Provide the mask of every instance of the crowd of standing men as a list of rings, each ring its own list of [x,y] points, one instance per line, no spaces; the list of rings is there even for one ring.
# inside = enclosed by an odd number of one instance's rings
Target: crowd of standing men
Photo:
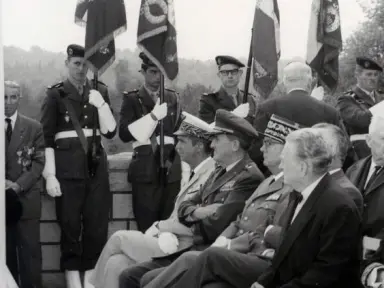
[[[66,64],[69,78],[48,88],[41,111],[40,123],[19,114],[20,86],[14,81],[5,81],[7,266],[21,287],[41,287],[41,253],[39,243],[40,193],[45,189],[56,200],[56,212],[61,230],[61,264],[68,288],[193,287],[380,287],[384,282],[384,266],[383,243],[374,251],[363,252],[363,237],[370,237],[379,242],[384,238],[384,214],[382,210],[384,186],[384,96],[377,87],[382,67],[373,60],[365,57],[357,57],[355,74],[358,84],[338,99],[336,108],[311,97],[313,79],[311,68],[304,63],[293,61],[284,68],[283,82],[287,95],[262,101],[251,93],[243,105],[244,94],[238,87],[244,65],[232,56],[217,56],[218,76],[223,84],[217,92],[201,95],[198,117],[182,111],[178,93],[165,88],[164,103],[159,104],[160,70],[141,52],[141,71],[145,82],[139,89],[123,93],[119,124],[113,117],[106,84],[92,83],[86,78],[87,70],[83,46],[68,45]],[[128,171],[128,180],[132,185],[133,207],[139,231],[118,231],[107,240],[109,210],[111,205],[106,154],[100,137],[113,138],[118,130],[121,141],[132,143],[133,155]],[[165,182],[160,179],[160,119],[164,126],[164,156],[168,176]]]

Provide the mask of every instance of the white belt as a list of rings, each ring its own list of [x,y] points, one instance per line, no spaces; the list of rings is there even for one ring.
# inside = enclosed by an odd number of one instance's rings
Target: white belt
[[[71,131],[66,131],[58,132],[55,136],[55,141],[59,139],[72,138],[77,138],[78,136],[76,131],[74,130],[69,130]],[[93,133],[93,130],[91,129],[82,129],[84,133],[85,137],[92,137]],[[96,135],[99,136],[100,136],[100,132],[99,129],[96,129]]]
[[[350,136],[350,140],[351,142],[363,140],[366,140],[366,136],[369,134],[355,134]]]
[[[140,142],[136,141],[132,143],[132,145],[133,149],[134,149],[140,146],[147,145],[151,145],[151,141],[149,140],[145,141],[147,142]],[[174,138],[168,136],[164,136],[164,142],[165,146],[167,144],[174,145]],[[156,137],[157,141],[157,144],[160,144],[160,136],[158,136]]]

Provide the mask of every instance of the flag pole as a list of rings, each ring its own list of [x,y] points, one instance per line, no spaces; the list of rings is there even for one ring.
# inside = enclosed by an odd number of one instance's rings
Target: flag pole
[[[164,186],[165,186],[166,182],[166,177],[167,171],[165,166],[164,151],[164,125],[163,120],[160,120],[159,125],[160,123],[160,184]],[[164,101],[164,77],[163,73],[160,73],[160,105],[165,102]]]
[[[248,58],[246,74],[244,90],[243,103],[247,103],[248,101],[248,96],[250,79],[251,69],[253,57],[252,49],[253,47],[252,43],[253,39],[253,27],[251,30],[251,37],[249,54]]]

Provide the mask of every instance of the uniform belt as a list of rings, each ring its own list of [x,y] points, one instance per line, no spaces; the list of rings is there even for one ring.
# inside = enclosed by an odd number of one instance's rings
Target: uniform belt
[[[134,149],[141,146],[146,145],[151,145],[151,141],[149,140],[145,141],[147,142],[140,142],[136,141],[132,143],[132,145],[133,149]],[[164,143],[165,145],[169,144],[170,145],[174,145],[174,138],[168,136],[164,136]],[[157,140],[157,144],[160,144],[160,136],[157,136],[156,138]]]
[[[71,130],[69,131],[64,131],[56,133],[55,137],[55,141],[59,139],[71,138],[75,138],[78,137],[77,133],[75,130]],[[92,137],[93,133],[93,130],[91,129],[82,129],[84,133],[85,137]],[[98,128],[96,131],[96,135],[99,136],[100,136],[100,132]]]
[[[369,134],[355,134],[350,136],[350,140],[351,142],[363,140],[366,140],[366,136]]]

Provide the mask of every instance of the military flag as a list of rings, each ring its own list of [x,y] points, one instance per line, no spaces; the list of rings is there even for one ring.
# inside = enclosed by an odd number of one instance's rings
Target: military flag
[[[91,70],[99,76],[112,64],[115,58],[115,44],[114,40],[116,36],[125,31],[127,27],[125,7],[124,0],[78,0],[78,1],[75,13],[75,23],[86,27],[85,46],[85,57],[90,65]]]
[[[329,89],[334,90],[337,86],[338,81],[339,65],[338,57],[342,47],[342,39],[340,23],[339,5],[338,0],[313,0],[312,4],[307,46],[307,63],[318,73],[319,84],[327,86]]]
[[[174,4],[173,0],[152,1],[146,0],[142,0],[140,10],[137,37],[137,43],[139,47],[156,66],[160,69],[164,76],[171,80],[175,79],[178,73],[178,64],[177,49],[176,32],[175,19]]]
[[[252,34],[253,73],[253,84],[256,91],[264,98],[268,97],[276,85],[278,80],[278,63],[280,56],[280,18],[277,0],[257,0],[256,5]]]

